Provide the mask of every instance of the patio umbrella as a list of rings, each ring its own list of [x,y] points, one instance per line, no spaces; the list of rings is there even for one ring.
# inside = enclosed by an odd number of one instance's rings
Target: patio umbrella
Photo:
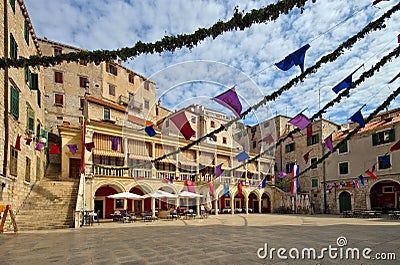
[[[123,193],[119,193],[107,196],[108,198],[121,199],[142,199],[145,197],[134,193],[128,192],[121,192]]]
[[[177,196],[181,197],[190,198],[198,198],[203,197],[203,195],[187,191],[183,191]]]
[[[148,197],[159,198],[177,198],[178,196],[178,195],[167,192],[160,190],[156,190],[156,191],[149,193],[145,195],[144,194],[144,198],[150,198]]]

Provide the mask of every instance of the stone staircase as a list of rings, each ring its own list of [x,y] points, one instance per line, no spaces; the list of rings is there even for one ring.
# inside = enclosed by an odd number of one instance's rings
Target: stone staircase
[[[16,214],[16,221],[20,231],[31,230],[54,229],[66,228],[73,227],[74,221],[74,215],[78,192],[79,179],[64,180],[60,181],[45,178],[38,182],[37,182],[21,207]]]

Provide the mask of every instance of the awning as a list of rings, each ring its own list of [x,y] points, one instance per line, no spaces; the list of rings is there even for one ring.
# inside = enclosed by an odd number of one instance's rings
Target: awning
[[[115,157],[119,157],[123,158],[125,154],[114,151],[101,150],[94,148],[92,151],[94,155],[105,156]]]

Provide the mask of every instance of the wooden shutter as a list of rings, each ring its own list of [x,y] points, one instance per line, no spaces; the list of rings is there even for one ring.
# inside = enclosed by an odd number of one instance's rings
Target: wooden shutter
[[[38,74],[36,73],[30,73],[30,82],[29,86],[31,90],[38,90]]]
[[[11,109],[11,113],[18,121],[19,117],[19,91],[17,91],[12,85],[11,87],[11,103],[10,101]]]
[[[372,135],[372,145],[375,146],[379,144],[379,138],[377,133],[373,134]]]
[[[395,141],[395,131],[396,130],[392,129],[390,130],[389,131],[389,141],[391,142]]]

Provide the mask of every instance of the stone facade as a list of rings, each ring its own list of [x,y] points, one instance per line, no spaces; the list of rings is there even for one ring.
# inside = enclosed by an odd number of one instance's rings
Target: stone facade
[[[28,68],[10,68],[0,71],[0,81],[4,88],[0,91],[0,96],[3,100],[2,109],[0,113],[1,124],[0,143],[2,150],[0,154],[0,162],[1,172],[0,181],[2,185],[0,191],[0,204],[11,204],[14,209],[18,210],[34,183],[43,177],[46,163],[45,151],[34,151],[38,141],[47,142],[46,136],[43,132],[44,119],[43,96],[43,81],[38,75],[38,68],[26,67]],[[2,57],[28,57],[34,55],[42,55],[27,11],[23,1],[5,1],[0,4],[1,10],[1,20],[3,24],[1,28],[2,36],[0,53]],[[28,146],[25,142],[24,138],[31,138],[32,142]],[[20,149],[18,151],[17,140],[20,135]],[[4,117],[4,107],[8,116]]]

